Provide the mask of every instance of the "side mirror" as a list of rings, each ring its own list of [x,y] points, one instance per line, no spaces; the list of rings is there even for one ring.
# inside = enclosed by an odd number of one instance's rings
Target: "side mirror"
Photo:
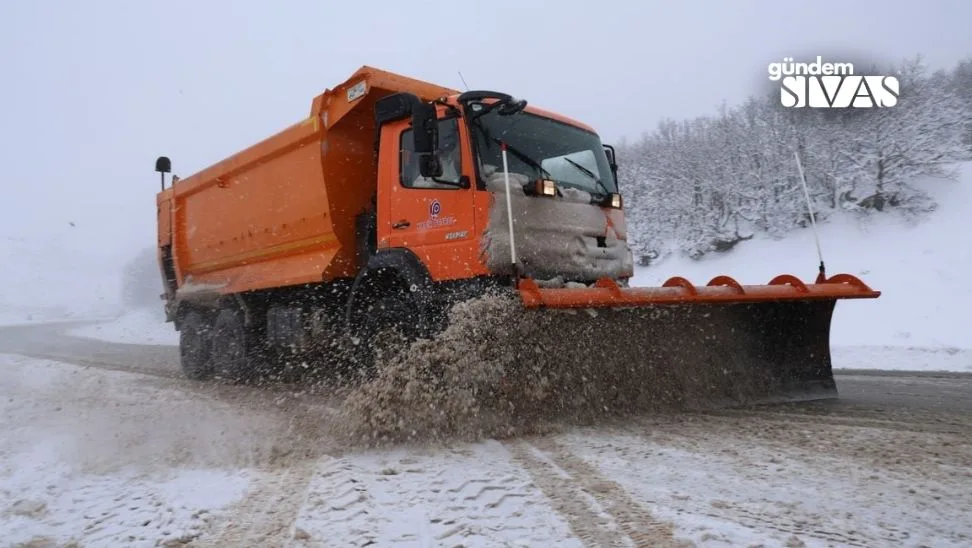
[[[605,144],[603,147],[608,160],[609,166],[612,172],[615,182],[616,186],[619,186],[618,179],[618,168],[616,160],[616,153],[614,147],[610,145]]]
[[[507,116],[518,113],[524,109],[527,104],[527,100],[512,100],[509,102],[505,102],[498,108],[498,112],[500,115]]]
[[[616,159],[615,150],[613,146],[609,145],[603,145],[604,150],[608,160],[610,166],[613,168],[616,166]]]
[[[418,157],[420,172],[423,177],[437,177],[441,175],[441,167],[435,155],[437,148],[438,137],[437,132],[437,115],[435,105],[429,103],[421,102],[412,106],[413,148]]]
[[[161,190],[165,191],[165,174],[171,172],[171,160],[165,156],[161,156],[157,158],[155,165],[155,171],[160,172],[161,184]]]

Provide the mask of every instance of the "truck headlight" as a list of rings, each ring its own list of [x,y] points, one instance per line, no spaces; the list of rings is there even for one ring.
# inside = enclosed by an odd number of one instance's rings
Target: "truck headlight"
[[[605,195],[596,195],[592,196],[591,203],[598,206],[619,209],[623,209],[623,201],[622,196],[618,193],[612,193]]]
[[[545,196],[556,196],[556,185],[554,181],[545,179],[541,179],[543,180],[538,181],[538,193]]]
[[[529,195],[540,196],[555,197],[557,193],[557,186],[554,181],[546,179],[539,179],[534,181],[532,185],[528,183],[524,185],[524,192]]]

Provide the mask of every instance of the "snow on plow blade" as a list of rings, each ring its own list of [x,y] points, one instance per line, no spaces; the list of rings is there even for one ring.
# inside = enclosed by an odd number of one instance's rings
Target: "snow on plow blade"
[[[592,363],[584,382],[597,375],[611,375],[610,383],[624,399],[647,397],[634,394],[640,390],[653,391],[653,398],[664,392],[669,404],[718,401],[758,403],[828,399],[837,395],[830,354],[830,325],[837,299],[877,298],[880,294],[852,275],[840,274],[809,285],[790,275],[780,275],[765,285],[742,285],[727,276],[718,276],[701,288],[680,277],[671,278],[660,287],[624,288],[607,279],[587,288],[541,288],[531,280],[522,280],[518,287],[523,306],[536,314],[569,313],[554,322],[561,338],[581,341],[572,359]],[[633,363],[626,371],[598,371],[602,364],[627,362]],[[626,378],[639,385],[625,387]]]

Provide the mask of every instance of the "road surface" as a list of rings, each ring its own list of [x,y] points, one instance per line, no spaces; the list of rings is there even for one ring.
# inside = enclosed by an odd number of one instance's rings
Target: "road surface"
[[[972,546],[972,378],[970,374],[845,371],[838,374],[839,400],[635,418],[618,423],[555,429],[550,434],[438,446],[406,445],[368,452],[334,445],[325,428],[330,402],[284,390],[212,385],[186,381],[179,370],[177,348],[109,343],[64,335],[74,324],[0,327],[0,353],[83,366],[83,370],[30,359],[8,361],[0,385],[0,528],[27,545],[237,546],[496,545],[631,546]]]
[[[793,407],[815,412],[828,408],[837,414],[845,410],[880,412],[886,410],[907,410],[948,411],[960,413],[972,413],[972,373],[884,371],[880,370],[855,370],[849,369],[836,372],[840,396],[838,401],[825,404],[802,404]],[[0,353],[18,354],[36,358],[57,360],[80,365],[166,377],[182,378],[177,347],[150,345],[122,344],[76,337],[64,334],[71,328],[84,323],[64,323],[0,327]]]

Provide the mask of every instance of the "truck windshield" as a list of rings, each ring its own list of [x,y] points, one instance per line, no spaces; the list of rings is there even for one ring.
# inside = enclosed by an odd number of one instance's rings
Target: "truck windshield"
[[[533,179],[543,177],[555,180],[558,184],[583,190],[601,196],[617,191],[605,152],[598,136],[588,131],[555,120],[524,112],[504,117],[493,111],[476,119],[473,124],[474,142],[482,175],[487,179],[491,173],[500,173],[503,165],[499,141],[507,143],[509,168],[512,173],[520,173]]]

